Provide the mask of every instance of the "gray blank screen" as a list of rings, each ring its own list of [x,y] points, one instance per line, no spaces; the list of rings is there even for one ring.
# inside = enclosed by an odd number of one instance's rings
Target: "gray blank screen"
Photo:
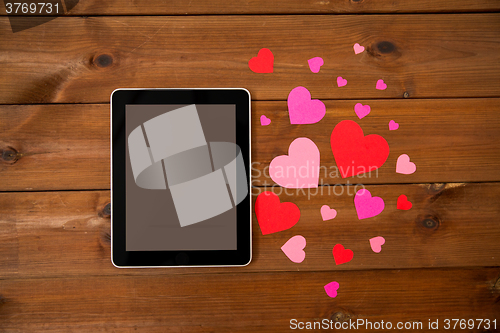
[[[128,149],[126,149],[126,251],[203,250],[236,250],[236,211],[234,207],[221,214],[198,223],[182,227],[175,208],[173,198],[167,182],[166,189],[147,189],[139,187],[135,182]],[[206,142],[225,142],[236,143],[236,115],[235,105],[196,105]],[[151,119],[187,105],[126,105],[126,139],[132,131]],[[198,148],[200,157],[207,153],[204,147]],[[181,200],[189,203],[190,195],[184,195]],[[184,162],[187,169],[191,166],[188,162]],[[193,204],[193,211],[200,208]],[[179,168],[179,164],[171,167]]]

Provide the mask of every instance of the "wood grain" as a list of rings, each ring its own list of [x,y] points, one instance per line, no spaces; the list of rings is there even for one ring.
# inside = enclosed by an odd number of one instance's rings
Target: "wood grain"
[[[417,3],[403,0],[367,0],[361,1],[357,0],[329,1],[301,0],[278,0],[270,2],[261,0],[242,2],[237,2],[226,0],[219,0],[215,2],[209,2],[201,0],[194,0],[188,3],[181,0],[169,1],[167,5],[163,0],[154,0],[148,1],[144,0],[126,1],[113,0],[104,2],[95,0],[78,1],[72,0],[65,0],[66,8],[71,7],[67,4],[77,2],[77,5],[71,8],[67,15],[176,15],[199,14],[231,15],[236,14],[312,14],[375,13],[392,13],[399,14],[406,13],[481,12],[496,11],[500,10],[500,4],[494,0],[464,0],[452,2],[441,0],[421,0]],[[5,9],[1,6],[0,15],[6,15]]]
[[[293,228],[278,233],[262,236],[257,220],[253,214],[253,259],[251,264],[245,268],[137,269],[116,269],[110,262],[110,218],[105,216],[103,209],[110,200],[108,191],[21,193],[0,193],[0,220],[2,227],[0,250],[8,259],[0,261],[0,278],[29,277],[69,277],[85,275],[146,275],[219,272],[308,271],[326,271],[436,267],[500,266],[500,225],[498,221],[500,207],[497,203],[500,187],[500,183],[463,184],[452,183],[446,184],[400,185],[378,185],[365,187],[375,196],[383,197],[386,209],[378,216],[358,221],[353,202],[354,187],[321,188],[318,192],[287,191],[282,193],[276,189],[282,201],[295,203],[301,211],[301,218]],[[300,264],[296,264],[287,259],[280,248],[293,235],[302,235],[307,239],[306,260]],[[332,254],[333,246],[339,243],[355,252],[354,259],[347,264],[335,265]],[[325,203],[339,212],[334,220],[323,222],[319,210]],[[383,236],[386,240],[382,253],[376,254],[370,248],[369,239],[376,236]],[[404,193],[414,206],[410,211],[396,210],[397,198]],[[148,209],[144,207],[146,219]]]
[[[406,92],[409,98],[500,97],[500,39],[500,14],[465,14],[453,15],[286,16],[256,16],[130,17],[61,17],[42,25],[17,33],[12,33],[6,16],[0,19],[1,70],[0,89],[0,104],[31,103],[84,103],[107,102],[112,91],[120,87],[242,87],[249,88],[254,100],[286,100],[289,92],[296,86],[305,86],[311,91],[313,98],[340,99],[402,98]],[[248,62],[263,46],[271,49],[275,55],[274,74],[259,74],[249,71]],[[318,74],[310,73],[306,59],[320,55],[326,63]],[[368,50],[355,56],[352,47],[354,43],[361,43]],[[389,87],[383,91],[375,90],[377,79],[384,79]],[[336,86],[336,76],[341,76],[348,80],[348,86],[340,88]]]
[[[325,101],[327,113],[322,121],[313,125],[290,125],[286,102],[253,102],[252,107],[252,173],[254,186],[273,186],[274,182],[269,177],[267,168],[274,157],[288,153],[288,146],[296,137],[308,137],[316,143],[321,154],[320,184],[359,184],[500,181],[500,121],[497,115],[500,111],[500,99],[460,99],[456,100],[381,100]],[[73,189],[110,189],[109,126],[109,105],[67,105],[0,106],[0,171],[2,175],[0,191],[26,191]],[[388,141],[391,151],[388,161],[377,172],[343,180],[338,173],[330,146],[330,133],[338,122],[345,119],[356,120],[362,127],[365,134],[381,134]],[[411,175],[395,174],[395,166],[398,155],[407,153],[417,165],[417,172]],[[371,105],[372,113],[359,121],[352,108],[357,102]],[[263,113],[273,120],[270,126],[261,126],[259,118]],[[394,119],[401,125],[397,131],[388,131],[388,121]]]
[[[425,332],[429,321],[440,321],[440,331],[444,331],[444,319],[456,318],[465,319],[488,318],[492,321],[500,315],[499,288],[495,285],[500,272],[498,268],[483,269],[421,270],[311,273],[296,272],[263,274],[219,274],[143,277],[112,277],[94,278],[1,280],[0,288],[5,303],[0,306],[0,318],[3,330],[41,331],[84,331],[101,332],[110,330],[160,332],[281,332],[290,330],[290,320],[307,321],[336,320],[390,321],[395,327],[399,321],[421,322]],[[332,299],[325,294],[323,286],[332,281],[339,282],[338,296]],[[481,332],[478,328],[469,332]]]
[[[2,178],[0,187],[2,191],[9,190],[26,191],[68,189],[110,189],[110,127],[109,122],[110,116],[109,105],[49,105],[21,106],[0,106],[0,171]]]

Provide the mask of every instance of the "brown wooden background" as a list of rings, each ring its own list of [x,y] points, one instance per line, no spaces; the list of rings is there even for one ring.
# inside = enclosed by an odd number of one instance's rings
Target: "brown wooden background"
[[[2,6],[0,24],[0,332],[76,331],[163,332],[288,332],[290,318],[302,321],[364,319],[390,322],[441,320],[448,318],[481,318],[500,319],[500,2],[496,0],[429,1],[371,0],[188,1],[109,1],[83,0],[66,16],[14,34]],[[116,269],[110,263],[109,95],[118,87],[246,87],[252,94],[252,160],[262,163],[254,170],[254,185],[262,186],[274,184],[262,173],[273,157],[286,153],[290,143],[295,137],[308,136],[319,146],[324,167],[336,166],[328,143],[332,128],[342,119],[358,120],[365,132],[384,135],[392,150],[377,178],[361,179],[373,195],[381,196],[387,202],[384,212],[373,219],[357,220],[351,196],[283,194],[280,199],[294,202],[301,208],[302,218],[294,228],[264,237],[253,218],[254,260],[245,268],[178,269]],[[327,116],[317,125],[289,125],[286,102],[289,91],[302,84],[327,105]],[[308,241],[305,262],[294,265],[279,249],[288,238],[299,233]],[[263,46],[271,49],[275,56],[274,74],[251,73],[247,63]],[[351,263],[335,266],[330,250],[338,242],[355,251]],[[395,174],[395,160],[406,152],[418,166],[413,175]],[[372,253],[367,240],[380,234],[387,239],[381,254]],[[335,220],[323,222],[318,211],[326,203],[340,212]],[[321,55],[326,62],[317,75],[310,72],[306,59]],[[371,104],[372,113],[360,121],[352,110],[355,103]],[[342,285],[335,300],[324,294],[323,286],[334,279]],[[406,194],[414,206],[409,212],[395,209],[398,195]],[[354,42],[366,46],[366,52],[355,56],[351,48]],[[374,90],[375,82],[382,77],[388,85],[387,91]],[[272,119],[272,124],[263,128],[258,121],[262,113]],[[400,124],[400,130],[388,132],[387,124],[392,118]],[[345,88],[337,88],[335,82],[339,74],[349,81]],[[343,180],[321,176],[323,184],[347,183]]]

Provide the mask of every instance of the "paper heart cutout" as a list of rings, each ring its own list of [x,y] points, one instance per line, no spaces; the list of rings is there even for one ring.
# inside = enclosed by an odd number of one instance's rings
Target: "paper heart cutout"
[[[262,126],[266,126],[270,124],[271,122],[271,120],[264,115],[261,115],[260,120]]]
[[[320,154],[319,150],[314,142],[307,138],[296,138],[290,145],[288,151],[288,155],[283,155],[275,157],[271,162],[269,168],[269,173],[272,180],[281,186],[287,188],[314,188],[318,187],[320,160]]]
[[[347,85],[347,80],[345,79],[340,76],[338,77],[337,78],[337,83],[338,87],[342,87]]]
[[[337,124],[331,134],[331,147],[338,168],[341,174],[342,178],[350,177],[367,172],[374,171],[383,165],[387,159],[389,154],[389,146],[386,140],[382,137],[375,134],[364,136],[363,131],[359,125],[355,122],[350,120],[344,120]]]
[[[300,210],[294,203],[288,202],[281,203],[279,198],[274,192],[266,191],[258,195],[255,204],[255,211],[257,219],[263,235],[265,235],[281,231],[291,228],[300,220]]]
[[[335,281],[333,281],[324,286],[325,291],[329,297],[334,298],[337,296],[337,291],[339,288],[339,283]]]
[[[364,52],[365,48],[366,47],[359,45],[361,44],[355,43],[353,47],[355,54],[358,54]]]
[[[379,79],[376,84],[376,89],[381,90],[385,90],[387,88],[387,84],[385,84],[384,80],[380,79]]]
[[[331,209],[328,205],[323,205],[320,210],[323,221],[325,221],[330,220],[335,218],[337,214],[337,212],[335,209]]]
[[[397,209],[404,210],[408,210],[412,208],[412,203],[409,201],[408,200],[406,195],[403,194],[399,196],[397,200]]]
[[[397,123],[393,120],[392,119],[389,123],[389,130],[397,130],[399,128],[399,124]]]
[[[248,63],[249,67],[253,72],[258,73],[273,73],[274,58],[274,54],[267,48],[263,48],[259,50],[259,51],[257,56],[252,58]]]
[[[304,249],[306,245],[306,240],[302,235],[297,235],[290,238],[281,248],[284,253],[292,262],[297,263],[301,263],[305,258],[305,253]]]
[[[382,248],[382,245],[385,244],[385,240],[383,237],[379,236],[372,238],[368,241],[370,241],[370,245],[373,251],[377,253],[380,253]]]
[[[292,124],[311,124],[319,122],[326,114],[326,108],[323,102],[317,99],[311,99],[311,95],[307,88],[300,86],[298,86],[289,93],[287,100],[290,122]]]
[[[368,218],[373,217],[379,214],[384,210],[385,206],[383,199],[379,197],[372,197],[370,192],[366,189],[362,189],[357,191],[354,199],[354,203],[359,220]]]
[[[318,73],[319,72],[321,67],[324,63],[324,60],[320,57],[315,57],[310,59],[309,58],[308,62],[310,70],[314,73]]]
[[[398,157],[396,165],[396,173],[405,174],[411,174],[415,172],[416,171],[416,167],[415,163],[411,162],[410,163],[410,158],[407,154],[403,154]]]
[[[353,251],[349,249],[345,249],[341,244],[336,244],[334,247],[332,252],[333,254],[336,265],[339,265],[351,261],[353,257]]]
[[[357,103],[354,108],[355,112],[359,119],[361,119],[368,115],[370,113],[371,109],[369,105],[364,105],[360,103]]]

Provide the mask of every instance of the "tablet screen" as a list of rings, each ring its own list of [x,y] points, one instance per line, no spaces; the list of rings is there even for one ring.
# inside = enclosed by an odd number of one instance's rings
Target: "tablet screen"
[[[126,165],[125,169],[126,221],[126,251],[224,250],[237,250],[237,218],[236,207],[249,193],[241,151],[236,143],[236,106],[231,104],[200,104],[182,105],[126,104],[125,109]]]

